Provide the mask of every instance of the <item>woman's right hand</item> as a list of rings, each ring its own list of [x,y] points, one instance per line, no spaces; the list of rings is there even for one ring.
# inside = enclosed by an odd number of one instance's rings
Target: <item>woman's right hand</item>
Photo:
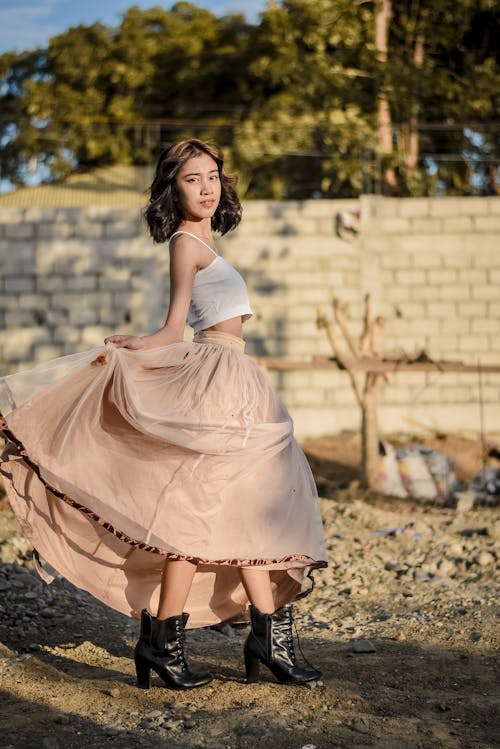
[[[135,350],[137,350],[145,348],[145,343],[144,339],[138,336],[124,335],[118,335],[120,334],[107,337],[104,342],[107,344],[112,343],[115,347],[120,348],[125,348]]]

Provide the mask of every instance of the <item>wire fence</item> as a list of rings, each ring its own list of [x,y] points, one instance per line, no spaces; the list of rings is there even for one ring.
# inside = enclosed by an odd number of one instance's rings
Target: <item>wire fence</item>
[[[267,154],[265,145],[260,147],[258,156],[259,170],[267,169],[266,175],[279,174],[282,178],[282,198],[324,198],[355,197],[360,194],[386,194],[400,196],[500,195],[500,122],[471,123],[422,123],[411,134],[405,125],[391,126],[392,154],[383,153],[371,143],[366,146],[357,144],[341,177],[339,163],[344,166],[329,138],[323,137],[320,128],[314,133],[314,145],[306,143],[300,149],[292,147],[271,148]],[[251,159],[241,160],[238,124],[221,118],[200,118],[195,121],[172,118],[147,122],[121,123],[106,121],[89,121],[78,124],[79,142],[121,143],[115,154],[104,155],[99,166],[82,166],[72,149],[70,136],[64,155],[69,166],[63,179],[54,180],[54,172],[44,151],[55,152],[49,128],[40,127],[38,152],[26,160],[19,171],[20,179],[17,186],[10,180],[0,156],[0,205],[22,205],[32,200],[66,204],[125,200],[125,204],[142,203],[158,156],[162,149],[180,138],[193,136],[218,142],[228,154],[230,163],[240,172],[243,197],[273,198],[277,195],[266,194],[266,181],[262,181],[256,191]],[[67,122],[67,131],[70,135],[76,123]],[[393,183],[387,177],[390,170]]]

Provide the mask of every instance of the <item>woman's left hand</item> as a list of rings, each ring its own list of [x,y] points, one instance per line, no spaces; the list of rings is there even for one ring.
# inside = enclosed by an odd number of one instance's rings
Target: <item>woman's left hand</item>
[[[125,335],[111,335],[104,340],[105,344],[112,343],[115,347],[120,348],[125,348],[135,350],[145,348],[145,343],[143,338],[137,336]]]

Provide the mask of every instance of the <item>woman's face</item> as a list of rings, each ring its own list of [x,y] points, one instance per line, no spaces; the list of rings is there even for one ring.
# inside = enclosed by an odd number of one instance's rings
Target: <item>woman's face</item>
[[[213,216],[219,204],[221,193],[221,185],[217,163],[205,152],[191,158],[181,167],[176,177],[176,191],[181,212],[186,220],[199,221]]]

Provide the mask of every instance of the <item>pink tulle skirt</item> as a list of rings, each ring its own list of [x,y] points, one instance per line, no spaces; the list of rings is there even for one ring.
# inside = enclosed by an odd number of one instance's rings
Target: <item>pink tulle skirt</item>
[[[293,600],[311,588],[311,569],[325,566],[326,554],[316,489],[307,461],[294,439],[292,420],[262,370],[244,352],[244,341],[226,333],[198,333],[194,341],[137,351],[107,347],[55,359],[31,370],[0,378],[0,408],[6,446],[0,468],[10,503],[34,549],[60,574],[113,608],[136,618],[143,607],[155,612],[158,602],[162,568],[166,559],[192,561],[198,566],[186,607],[190,627],[206,626],[228,619],[245,621],[248,604],[238,568],[259,566],[270,571],[277,607]]]

